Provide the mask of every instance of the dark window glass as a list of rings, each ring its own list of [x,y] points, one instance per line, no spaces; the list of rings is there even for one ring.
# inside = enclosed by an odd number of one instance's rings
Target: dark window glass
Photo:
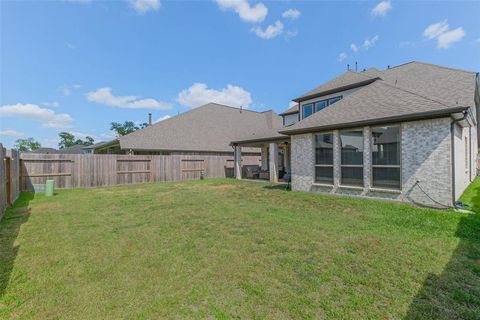
[[[305,104],[307,105],[303,105],[303,118],[305,118],[313,114],[313,104]]]
[[[315,103],[315,112],[317,112],[325,108],[326,106],[327,108],[327,100],[323,100],[325,101],[322,101]]]
[[[315,168],[315,182],[329,184],[333,184],[333,166],[328,166],[324,167],[322,166],[318,166],[316,167]]]
[[[363,131],[346,131],[340,133],[341,145],[341,165],[363,165],[363,152],[364,148]]]
[[[333,134],[315,134],[315,164],[322,164],[333,165]]]
[[[380,127],[378,128],[372,128],[372,136],[373,140],[372,149],[372,165],[400,165],[400,127]]]
[[[342,166],[341,169],[341,184],[344,185],[362,186],[364,185],[363,180],[363,167],[348,167]]]
[[[373,186],[383,188],[400,189],[400,168],[380,167],[373,167]]]
[[[339,97],[330,98],[328,101],[328,105],[334,104],[336,102],[342,99],[342,96],[337,96]]]

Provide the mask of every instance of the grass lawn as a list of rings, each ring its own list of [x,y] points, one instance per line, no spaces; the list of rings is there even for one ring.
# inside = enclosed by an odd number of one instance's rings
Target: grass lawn
[[[418,208],[405,204],[317,194],[288,192],[268,183],[241,182],[233,180],[205,180],[170,183],[131,185],[92,189],[61,190],[52,198],[24,193],[15,206],[9,209],[0,224],[0,318],[112,319],[127,318],[244,318],[433,319],[480,319],[480,216]],[[480,200],[480,180],[466,194],[468,202]]]

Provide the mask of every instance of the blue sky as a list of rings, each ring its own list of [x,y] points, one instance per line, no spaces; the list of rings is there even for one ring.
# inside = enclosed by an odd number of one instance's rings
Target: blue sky
[[[327,80],[344,72],[348,62],[352,67],[357,60],[360,69],[374,67],[381,69],[416,60],[480,72],[480,2],[380,1],[259,1],[247,0],[189,1],[140,0],[130,1],[72,1],[1,1],[0,29],[0,141],[10,148],[18,138],[33,137],[46,146],[56,146],[58,132],[69,131],[80,137],[91,134],[97,141],[112,139],[109,122],[127,120],[146,121],[149,111],[155,120],[185,112],[210,100],[260,111],[271,109],[280,112],[287,108],[291,100]]]

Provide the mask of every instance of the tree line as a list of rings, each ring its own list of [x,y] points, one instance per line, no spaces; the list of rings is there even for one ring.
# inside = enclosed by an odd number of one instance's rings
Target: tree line
[[[74,134],[65,131],[58,133],[59,141],[58,145],[59,149],[63,149],[77,145],[88,146],[95,144],[94,138],[90,136],[86,136],[84,139],[76,138]],[[133,132],[137,130],[142,129],[148,126],[148,123],[143,123],[137,126],[133,121],[125,121],[124,123],[116,122],[110,122],[110,130],[114,132],[118,138],[119,137]],[[15,142],[14,148],[20,151],[20,152],[33,151],[41,148],[41,143],[32,137],[23,139],[17,139]]]

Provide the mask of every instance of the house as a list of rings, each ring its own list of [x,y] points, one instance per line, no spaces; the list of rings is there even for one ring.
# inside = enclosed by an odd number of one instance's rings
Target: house
[[[125,153],[120,148],[118,139],[114,139],[110,141],[104,141],[96,143],[92,145],[83,147],[83,150],[85,154],[118,154]]]
[[[391,199],[438,207],[451,207],[475,176],[478,147],[477,113],[480,106],[479,86],[480,82],[478,73],[466,71],[415,61],[381,71],[373,68],[359,72],[348,71],[293,100],[296,104],[281,114],[284,126],[276,132],[271,129],[269,134],[261,135],[254,130],[242,138],[231,140],[235,150],[235,169],[238,174],[243,146],[256,146],[262,148],[262,157],[269,154],[270,181],[278,181],[278,166],[277,149],[284,148],[289,159],[285,160],[292,179],[292,189],[296,191],[313,191]]]
[[[40,148],[30,152],[28,153],[48,154],[84,154],[85,152],[84,150],[85,146],[83,145],[75,145],[61,149],[49,148]]]
[[[186,155],[233,155],[233,149],[230,143],[236,137],[245,131],[250,131],[260,128],[267,130],[273,128],[280,128],[282,124],[282,118],[273,111],[258,112],[214,103],[210,103],[159,122],[121,137],[106,144],[94,146],[95,153],[101,153],[106,150],[110,153],[125,153],[139,155],[179,154]],[[245,148],[244,153],[251,155],[260,155],[260,150],[253,148]]]

